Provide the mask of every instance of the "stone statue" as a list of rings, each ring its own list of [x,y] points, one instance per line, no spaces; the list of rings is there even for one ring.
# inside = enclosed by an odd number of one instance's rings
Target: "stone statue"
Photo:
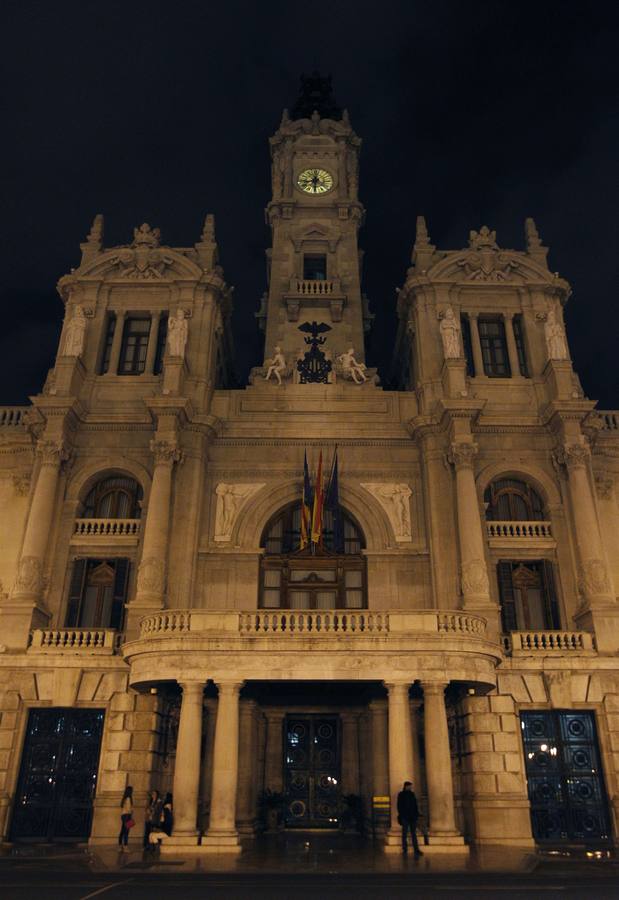
[[[356,384],[360,384],[366,382],[367,378],[365,374],[366,368],[364,364],[357,361],[354,354],[354,348],[351,347],[336,359],[341,364],[344,377],[352,379]]]
[[[286,360],[280,347],[276,345],[275,350],[275,354],[273,358],[267,361],[268,368],[265,376],[265,380],[269,380],[272,374],[274,374],[280,386],[282,383],[281,375],[286,371]]]
[[[217,502],[215,528],[215,541],[221,542],[230,540],[236,519],[243,505],[255,492],[264,487],[264,483],[253,484],[249,483],[241,484],[233,484],[220,482],[216,487]]]
[[[72,316],[67,325],[64,338],[62,356],[79,357],[84,350],[85,334],[87,325],[87,321],[83,310],[81,306],[77,305]]]
[[[544,330],[549,359],[562,360],[569,360],[569,355],[565,332],[561,324],[558,320],[554,309],[550,309],[544,326]]]
[[[460,326],[458,322],[451,306],[448,306],[445,311],[440,323],[440,332],[442,340],[445,359],[457,359],[462,357],[460,330]]]
[[[167,345],[170,356],[183,358],[188,335],[188,326],[184,311],[178,308],[174,316],[170,316],[168,323]]]

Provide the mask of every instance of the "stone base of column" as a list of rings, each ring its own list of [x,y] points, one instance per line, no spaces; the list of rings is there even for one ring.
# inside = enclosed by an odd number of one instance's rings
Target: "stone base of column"
[[[241,835],[253,836],[259,831],[258,826],[259,824],[257,820],[251,820],[253,821],[237,822],[238,833]]]
[[[591,632],[595,635],[597,651],[601,653],[617,653],[619,649],[619,605],[612,606],[592,606],[580,610],[575,617],[575,622],[579,629]]]
[[[424,844],[422,835],[418,832],[418,837],[420,849],[424,855],[453,854],[469,854],[469,847],[465,844],[463,836],[456,833],[449,835],[429,835],[429,844]],[[401,830],[390,830],[385,837],[384,850],[387,853],[402,853]],[[409,852],[412,852],[409,836]]]
[[[205,853],[240,853],[241,849],[239,837],[237,831],[225,832],[209,832],[202,839],[201,850]]]
[[[202,842],[198,844],[198,835],[172,835],[161,840],[160,851],[162,855],[182,855],[237,854],[241,853],[241,848],[239,838],[235,831],[228,834],[210,835],[203,836]]]

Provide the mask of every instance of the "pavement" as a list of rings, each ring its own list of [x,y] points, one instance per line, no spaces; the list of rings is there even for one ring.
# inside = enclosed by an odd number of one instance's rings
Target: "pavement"
[[[156,898],[192,900],[236,900],[241,897],[256,900],[325,900],[350,896],[352,900],[386,900],[403,897],[420,900],[445,898],[531,900],[553,896],[591,900],[619,899],[619,857],[612,851],[589,852],[583,850],[534,852],[502,847],[485,847],[461,856],[427,855],[416,861],[412,855],[385,854],[379,845],[351,836],[283,833],[258,839],[246,845],[239,856],[163,856],[143,852],[137,844],[121,854],[116,846],[0,845],[0,900],[33,900],[34,896],[49,900],[152,900]]]

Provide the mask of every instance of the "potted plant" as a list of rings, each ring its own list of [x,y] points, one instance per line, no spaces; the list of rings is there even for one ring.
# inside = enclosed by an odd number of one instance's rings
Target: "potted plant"
[[[261,815],[266,831],[271,832],[278,830],[281,822],[285,799],[284,794],[267,788],[260,795],[259,801],[260,803]]]

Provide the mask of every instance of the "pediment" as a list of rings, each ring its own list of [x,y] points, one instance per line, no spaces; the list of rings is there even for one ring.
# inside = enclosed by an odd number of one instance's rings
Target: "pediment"
[[[145,247],[123,246],[106,250],[75,271],[75,275],[82,277],[99,278],[106,281],[137,282],[146,281],[151,282],[161,281],[165,282],[188,278],[194,280],[200,279],[204,273],[198,265],[176,250],[167,246]]]
[[[442,255],[439,261],[430,267],[425,274],[432,281],[450,281],[493,284],[510,283],[542,282],[550,284],[556,281],[556,276],[524,252],[498,248],[467,248],[460,251],[451,251]]]
[[[291,229],[290,236],[296,252],[300,252],[303,242],[310,241],[323,241],[328,244],[330,252],[335,252],[337,244],[341,237],[341,231],[320,223],[315,222]]]

